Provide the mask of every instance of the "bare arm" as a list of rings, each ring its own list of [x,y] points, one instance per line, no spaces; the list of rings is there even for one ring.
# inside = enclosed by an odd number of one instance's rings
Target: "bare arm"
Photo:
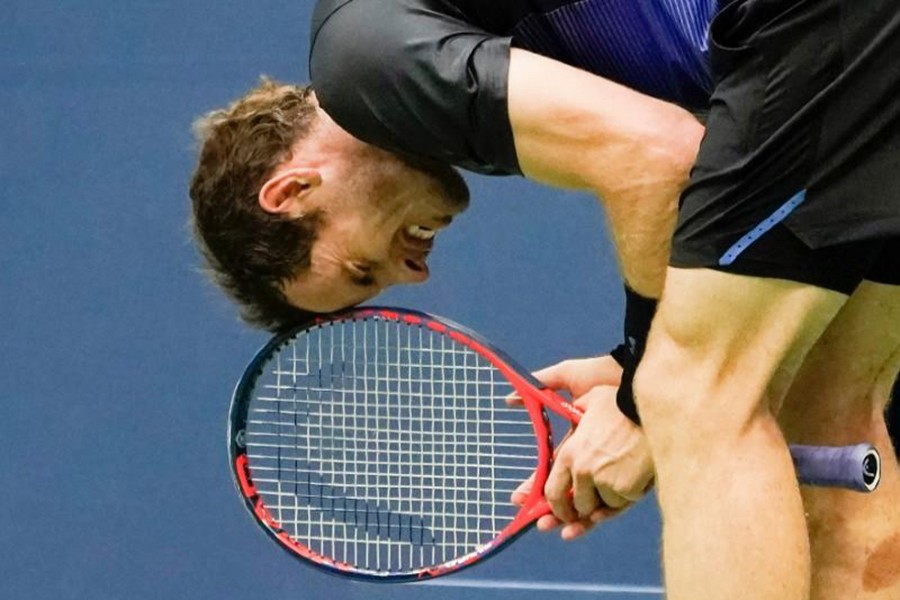
[[[662,289],[680,192],[686,184],[704,128],[690,113],[676,106],[644,95],[592,74],[520,49],[513,49],[510,62],[508,107],[520,166],[525,176],[554,186],[591,191],[597,195],[605,209],[625,280],[636,291],[645,296],[658,298]]]

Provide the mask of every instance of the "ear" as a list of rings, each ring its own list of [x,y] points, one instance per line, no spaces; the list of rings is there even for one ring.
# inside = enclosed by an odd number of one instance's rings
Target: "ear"
[[[308,203],[308,195],[322,184],[321,174],[315,169],[300,167],[278,172],[269,179],[260,190],[258,197],[259,204],[263,210],[269,213],[287,215],[294,218],[302,216]]]

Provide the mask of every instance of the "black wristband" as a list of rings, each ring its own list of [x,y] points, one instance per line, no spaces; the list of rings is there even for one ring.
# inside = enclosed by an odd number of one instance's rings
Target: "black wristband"
[[[624,342],[611,352],[612,356],[623,368],[622,380],[617,393],[616,401],[620,411],[636,424],[640,425],[640,418],[637,411],[632,388],[634,376],[645,349],[647,338],[657,305],[657,301],[640,295],[626,285],[625,289],[626,301],[624,325]]]
[[[627,418],[637,425],[641,425],[640,417],[634,399],[632,384],[636,370],[637,363],[631,362],[623,368],[622,379],[616,395],[616,402],[619,409]]]
[[[629,357],[629,353],[626,344],[621,343],[608,353],[618,364],[624,368]]]

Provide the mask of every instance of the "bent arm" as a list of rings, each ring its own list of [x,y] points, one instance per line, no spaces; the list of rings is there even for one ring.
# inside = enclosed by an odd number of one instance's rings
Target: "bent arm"
[[[685,183],[704,129],[688,112],[563,63],[511,47],[510,37],[499,37],[478,27],[453,11],[421,10],[421,0],[390,2],[322,2],[322,12],[315,21],[309,69],[320,104],[339,125],[358,138],[388,150],[427,157],[487,174],[523,174],[551,185],[593,191],[604,204],[627,283],[643,296],[659,297],[679,195]]]
[[[508,109],[520,168],[527,177],[555,186],[594,192],[604,207],[625,280],[632,289],[647,297],[658,298],[662,289],[680,193],[687,183],[704,128],[691,114],[675,105],[652,98],[595,75],[520,49],[512,49],[509,68]]]

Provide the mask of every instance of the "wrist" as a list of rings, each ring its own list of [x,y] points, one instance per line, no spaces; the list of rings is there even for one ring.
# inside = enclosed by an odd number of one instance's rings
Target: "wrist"
[[[626,304],[623,331],[624,342],[611,352],[614,359],[623,367],[622,380],[616,396],[616,402],[621,412],[636,424],[640,426],[640,420],[633,394],[633,379],[640,361],[643,355],[648,335],[656,309],[657,301],[641,295],[625,285]]]

